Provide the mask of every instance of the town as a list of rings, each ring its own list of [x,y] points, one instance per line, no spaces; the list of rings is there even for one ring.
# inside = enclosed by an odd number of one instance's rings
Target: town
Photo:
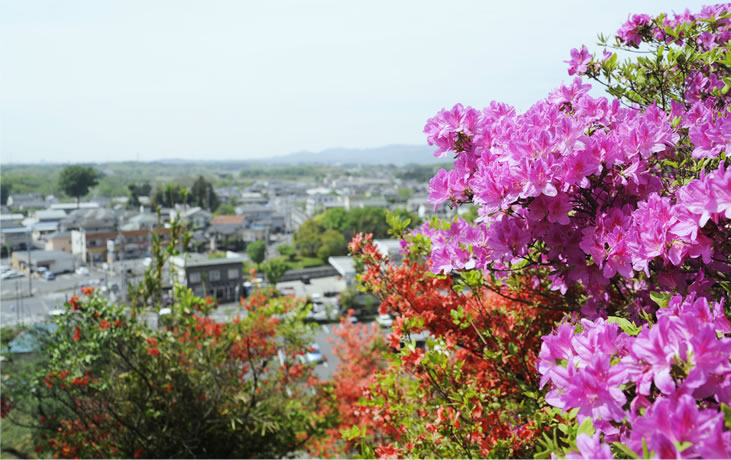
[[[165,269],[167,291],[176,282],[191,289],[195,295],[214,297],[221,307],[211,316],[226,321],[241,313],[238,301],[256,287],[271,284],[282,291],[313,302],[312,318],[333,323],[345,312],[338,299],[346,295],[346,307],[355,307],[361,313],[367,303],[372,317],[377,302],[357,293],[353,258],[347,255],[346,244],[356,231],[374,231],[378,247],[395,259],[399,258],[399,241],[388,236],[384,211],[401,212],[416,224],[435,216],[445,218],[455,214],[447,205],[435,210],[424,190],[424,176],[433,174],[435,167],[414,165],[394,167],[372,165],[341,167],[304,166],[298,176],[292,174],[292,166],[271,167],[263,180],[247,180],[249,172],[242,168],[240,175],[216,172],[212,163],[208,179],[202,174],[192,180],[191,189],[205,190],[205,196],[197,202],[183,196],[185,178],[127,184],[125,196],[100,196],[107,175],[114,177],[114,164],[93,167],[94,183],[78,202],[64,194],[12,193],[13,187],[23,189],[22,175],[4,172],[3,185],[8,188],[0,216],[2,244],[1,318],[3,326],[26,325],[46,321],[84,287],[92,287],[112,302],[126,303],[128,289],[135,287],[150,264],[150,244],[155,235],[165,244],[171,220],[178,220],[190,234],[188,252],[169,261],[174,271]],[[274,281],[261,271],[252,280],[248,271],[270,260],[281,261],[285,267]],[[351,213],[357,228],[323,228],[316,222],[322,217],[343,221]],[[319,340],[322,349],[330,348],[324,340]]]

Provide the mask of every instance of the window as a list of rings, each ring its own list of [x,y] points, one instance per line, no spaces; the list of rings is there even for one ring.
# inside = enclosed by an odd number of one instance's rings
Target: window
[[[228,279],[238,279],[239,277],[239,269],[237,268],[233,268],[228,270]]]
[[[216,281],[220,280],[220,271],[218,270],[210,270],[208,274],[208,279],[212,281]]]
[[[193,291],[196,296],[202,296],[203,294],[203,290],[202,286],[198,286],[194,288]]]
[[[189,282],[192,283],[198,283],[201,281],[201,277],[199,272],[189,273]]]

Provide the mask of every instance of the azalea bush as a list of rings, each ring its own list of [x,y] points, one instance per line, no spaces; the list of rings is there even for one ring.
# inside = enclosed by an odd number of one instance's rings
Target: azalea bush
[[[584,48],[572,50],[568,74],[579,76],[521,114],[508,105],[494,102],[483,111],[458,105],[429,120],[424,131],[437,156],[455,154],[454,168],[439,171],[429,185],[431,202],[478,206],[475,225],[460,221],[425,228],[420,232],[431,239],[430,272],[458,277],[479,276],[494,292],[506,285],[521,293],[535,293],[537,309],[545,303],[560,305],[571,312],[554,332],[544,337],[538,367],[555,422],[553,437],[546,435],[541,442],[546,454],[595,457],[645,455],[730,456],[729,422],[722,417],[730,398],[728,306],[731,239],[731,171],[726,149],[731,139],[727,94],[731,86],[729,5],[721,4],[669,16],[632,15],[598,57]],[[591,87],[581,77],[603,84],[616,99],[590,96]],[[622,55],[636,56],[619,64]]]
[[[185,289],[178,287],[171,313],[163,316],[161,328],[152,331],[141,317],[126,315],[123,308],[109,304],[92,292],[82,298],[72,298],[59,321],[59,329],[44,352],[49,356],[44,373],[24,388],[33,388],[33,396],[24,407],[12,408],[35,414],[38,451],[48,456],[98,458],[120,457],[229,458],[282,456],[299,449],[311,437],[319,433],[324,419],[318,419],[312,367],[303,363],[302,357],[310,332],[303,321],[306,312],[303,305],[294,299],[286,297],[261,299],[257,295],[246,305],[247,315],[222,324],[205,316],[216,304],[210,299],[198,298]]]
[[[528,456],[545,417],[540,411],[539,376],[535,369],[541,344],[540,336],[551,331],[552,324],[562,316],[562,307],[545,305],[540,309],[533,307],[540,301],[533,294],[516,292],[506,286],[496,290],[488,289],[478,276],[455,277],[430,275],[425,259],[430,250],[430,238],[422,234],[407,236],[408,242],[404,260],[396,264],[380,253],[369,236],[358,235],[350,245],[351,251],[363,261],[365,269],[360,276],[362,287],[382,299],[379,313],[391,312],[396,318],[386,341],[395,352],[384,369],[373,374],[355,407],[360,420],[340,433],[358,453],[365,456],[476,457],[504,458]],[[407,222],[395,222],[394,231],[400,234],[406,229]]]
[[[381,431],[381,427],[372,423],[367,413],[360,408],[358,403],[375,375],[386,366],[385,355],[388,349],[382,334],[377,324],[351,323],[351,319],[354,312],[351,308],[345,317],[341,318],[339,325],[331,329],[335,338],[328,338],[333,344],[332,349],[338,359],[338,364],[330,380],[322,383],[319,389],[327,402],[319,407],[318,414],[330,423],[324,436],[312,439],[307,445],[308,451],[315,457],[343,457],[350,456],[358,450],[351,440],[343,441],[342,432],[351,430],[355,425],[360,433],[361,428],[366,430],[370,429],[372,434],[376,431]]]
[[[453,168],[440,170],[428,184],[431,203],[476,209],[475,220],[432,221],[403,237],[404,265],[394,266],[360,236],[350,246],[366,260],[367,270],[361,277],[367,289],[382,297],[382,310],[398,314],[391,337],[392,346],[406,345],[387,371],[380,373],[359,403],[390,428],[374,437],[377,456],[547,456],[601,458],[614,456],[731,457],[731,380],[728,299],[731,288],[731,173],[727,151],[731,135],[727,97],[731,84],[729,47],[731,7],[723,4],[675,15],[631,15],[612,40],[601,36],[602,54],[592,55],[586,47],[571,50],[568,74],[575,77],[521,114],[507,104],[495,102],[480,110],[459,104],[427,121],[425,132],[438,157],[453,155]],[[409,343],[409,333],[428,329],[433,338],[426,352]],[[591,95],[591,81],[605,88],[613,98]],[[343,433],[350,439],[369,435],[364,429]],[[407,418],[418,413],[417,423]]]

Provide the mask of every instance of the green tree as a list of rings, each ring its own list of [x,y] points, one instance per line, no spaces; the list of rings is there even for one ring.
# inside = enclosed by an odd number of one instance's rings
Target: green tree
[[[12,185],[5,182],[6,181],[1,181],[3,182],[0,182],[0,205],[6,205],[8,199],[12,188]]]
[[[92,187],[97,185],[100,177],[100,173],[92,167],[88,167],[77,165],[73,165],[65,168],[61,171],[59,178],[59,186],[66,195],[76,198],[77,208],[80,198],[86,195]]]
[[[214,214],[214,216],[223,215],[233,215],[236,213],[233,205],[226,203],[219,205]]]
[[[132,207],[138,207],[140,204],[139,197],[144,196],[149,196],[151,192],[151,186],[148,182],[141,185],[137,184],[128,184],[128,188],[129,200],[128,204]]]
[[[259,266],[266,258],[266,245],[264,241],[255,241],[248,244],[246,248],[246,252],[250,259],[254,262]]]
[[[389,227],[386,221],[385,209],[377,207],[353,208],[348,214],[344,224],[343,233],[347,241],[351,240],[355,233],[361,232],[366,234],[371,232],[375,238],[384,238],[387,236]]]
[[[188,190],[182,185],[173,183],[169,183],[162,186],[155,187],[152,197],[152,201],[156,206],[172,208],[177,204],[187,203],[188,201],[187,195],[189,194]]]
[[[288,266],[286,262],[280,259],[272,259],[261,265],[262,272],[263,271],[267,281],[271,286],[275,286],[288,270]]]
[[[295,250],[293,245],[288,243],[284,243],[284,244],[279,245],[277,249],[280,255],[287,258],[290,260],[294,259],[295,254]]]
[[[342,233],[338,232],[337,230],[329,229],[322,234],[320,238],[320,246],[317,251],[317,257],[325,261],[331,256],[344,255],[347,253],[347,243]]]
[[[189,204],[203,208],[214,212],[219,206],[221,204],[220,199],[215,192],[211,183],[206,180],[203,176],[199,176],[193,184],[191,188],[189,199],[190,199]]]
[[[412,189],[406,187],[402,187],[398,189],[398,194],[402,202],[403,201],[407,201],[413,194],[413,193]]]
[[[321,245],[320,237],[324,230],[322,226],[313,219],[309,219],[302,224],[297,230],[294,235],[294,241],[297,252],[300,256],[311,257],[315,257]]]
[[[342,208],[332,208],[321,214],[316,217],[319,224],[326,229],[333,229],[342,232],[349,212]]]

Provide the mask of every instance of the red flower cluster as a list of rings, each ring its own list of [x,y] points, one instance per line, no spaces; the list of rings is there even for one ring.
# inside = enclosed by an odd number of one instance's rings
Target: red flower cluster
[[[151,346],[147,348],[147,354],[153,356],[159,356],[159,350],[156,348],[158,343],[156,339],[152,337],[148,337],[146,341],[147,344]]]
[[[8,397],[4,396],[3,396],[1,397],[0,398],[0,418],[5,418],[13,407],[13,403],[12,402]]]
[[[82,294],[87,295],[85,296],[90,296],[94,293],[95,289],[94,287],[82,287],[81,290]]]

